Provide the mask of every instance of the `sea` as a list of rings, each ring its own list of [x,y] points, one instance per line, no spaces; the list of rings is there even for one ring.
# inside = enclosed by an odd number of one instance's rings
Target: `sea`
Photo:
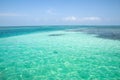
[[[0,80],[120,80],[120,26],[112,25],[59,25],[42,25],[40,26],[0,26]]]

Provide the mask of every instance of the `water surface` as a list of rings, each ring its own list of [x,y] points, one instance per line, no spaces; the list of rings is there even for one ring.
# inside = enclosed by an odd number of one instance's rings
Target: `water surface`
[[[120,42],[118,38],[117,39],[105,37],[97,37],[95,36],[99,36],[99,34],[95,32],[94,34],[94,29],[96,32],[96,27],[92,28],[87,26],[88,27],[74,26],[69,27],[64,26],[60,27],[61,26],[41,27],[34,27],[33,25],[31,29],[30,27],[24,28],[25,27],[19,28],[5,28],[0,29],[0,37],[1,35],[0,42],[0,80],[119,80],[120,78]],[[113,29],[109,28],[105,29],[103,28],[99,29],[101,34],[102,30],[104,34],[107,30],[107,33],[112,31],[114,33],[114,29],[118,30],[118,29],[112,27]],[[92,32],[93,32],[91,35],[88,31]],[[84,31],[79,31],[79,30],[83,30]]]

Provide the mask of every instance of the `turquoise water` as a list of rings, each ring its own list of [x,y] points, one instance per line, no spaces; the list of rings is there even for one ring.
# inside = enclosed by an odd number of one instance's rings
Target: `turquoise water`
[[[118,40],[107,39],[101,38],[96,37],[96,34],[88,34],[81,32],[76,32],[61,30],[55,30],[53,31],[49,31],[39,32],[28,34],[24,34],[17,36],[13,36],[0,38],[0,80],[119,80],[120,78],[120,41]]]

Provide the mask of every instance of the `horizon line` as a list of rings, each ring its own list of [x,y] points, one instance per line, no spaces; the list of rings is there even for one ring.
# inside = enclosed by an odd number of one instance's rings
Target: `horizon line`
[[[48,25],[43,24],[41,25],[0,25],[0,27],[15,26],[120,26],[120,24],[115,24],[109,25],[111,24],[103,24],[105,25],[101,24],[95,24],[97,25],[90,24],[92,25],[88,24],[48,24],[50,25],[46,24]]]

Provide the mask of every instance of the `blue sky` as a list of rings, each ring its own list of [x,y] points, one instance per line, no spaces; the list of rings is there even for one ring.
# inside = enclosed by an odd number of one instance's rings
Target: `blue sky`
[[[120,25],[120,0],[0,0],[0,26],[19,25],[17,26],[24,25]]]

